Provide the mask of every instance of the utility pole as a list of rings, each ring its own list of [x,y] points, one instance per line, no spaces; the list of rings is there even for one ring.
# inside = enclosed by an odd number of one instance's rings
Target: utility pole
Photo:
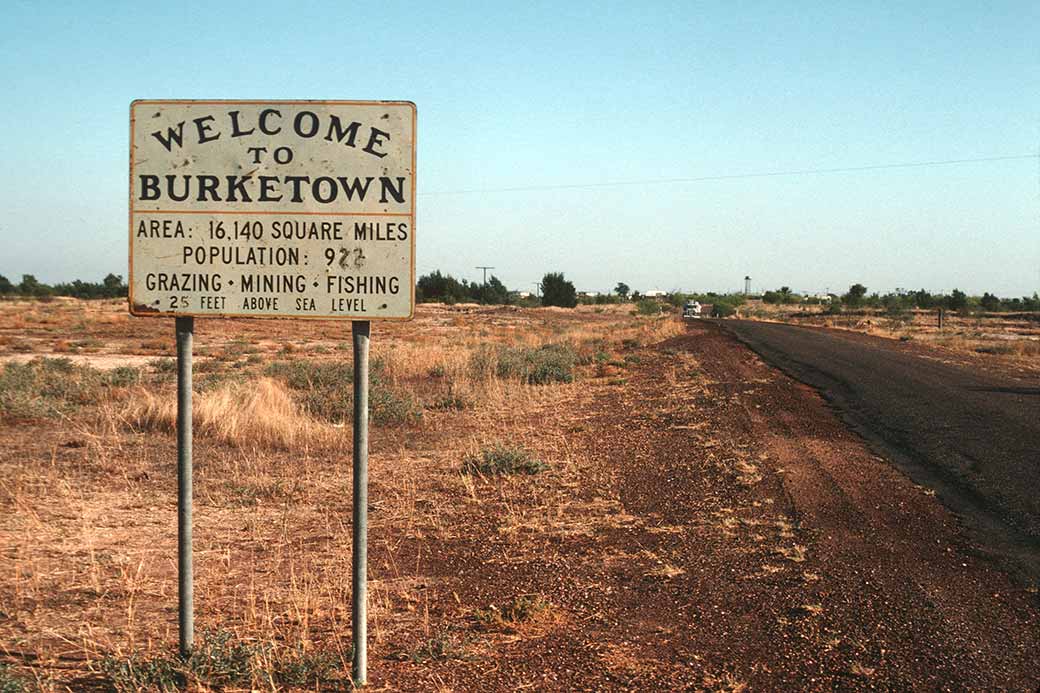
[[[491,266],[478,266],[475,268],[483,270],[482,300],[482,303],[486,303],[487,273],[488,270],[495,269]]]

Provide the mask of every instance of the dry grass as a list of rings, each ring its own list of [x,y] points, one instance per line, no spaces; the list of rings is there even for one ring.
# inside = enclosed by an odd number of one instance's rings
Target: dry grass
[[[230,383],[211,391],[193,394],[193,416],[196,435],[206,436],[238,447],[249,448],[267,448],[287,450],[302,446],[328,444],[336,434],[335,430],[316,421],[302,412],[284,385],[270,378],[263,377],[242,383]],[[159,393],[139,387],[130,398],[123,415],[130,425],[139,430],[172,432],[176,428],[177,402],[170,392]]]
[[[486,518],[514,531],[505,538],[516,551],[528,551],[532,537],[587,537],[598,523],[628,523],[616,499],[592,502],[575,498],[585,457],[555,424],[560,412],[577,409],[591,388],[620,389],[612,378],[629,368],[624,358],[683,330],[680,320],[636,317],[623,310],[522,310],[460,306],[422,306],[412,323],[375,325],[372,346],[381,384],[422,405],[420,422],[373,427],[371,469],[370,640],[374,659],[394,651],[444,653],[428,644],[438,636],[446,582],[429,578],[430,554],[441,541],[457,540]],[[127,319],[121,302],[12,305],[0,301],[0,359],[21,358],[20,349],[47,356],[83,342],[99,350],[95,370],[123,364],[137,354],[142,380],[132,387],[107,387],[67,416],[6,427],[0,458],[0,533],[6,577],[0,583],[0,642],[17,644],[37,676],[67,682],[70,672],[56,655],[76,658],[75,670],[105,677],[103,662],[163,661],[176,641],[175,596],[176,514],[172,475],[176,405],[169,362],[154,357],[172,352],[173,328],[169,321]],[[315,364],[350,361],[349,325],[314,322],[217,320],[198,323],[199,389],[194,395],[196,450],[195,488],[196,590],[198,630],[221,628],[259,652],[285,652],[287,643],[299,643],[309,652],[347,653],[350,633],[350,432],[305,414],[300,392],[264,373],[276,361]],[[573,381],[532,384],[516,373],[489,377],[472,369],[474,355],[486,349],[539,349],[547,344],[566,344],[574,353]],[[465,455],[499,439],[528,449],[551,468],[540,475],[485,478],[459,473]],[[538,637],[565,622],[558,606],[498,600],[504,625],[490,637]],[[609,379],[598,372],[596,356],[616,364]],[[274,691],[270,680],[250,679],[249,686]],[[487,602],[457,605],[467,615]]]

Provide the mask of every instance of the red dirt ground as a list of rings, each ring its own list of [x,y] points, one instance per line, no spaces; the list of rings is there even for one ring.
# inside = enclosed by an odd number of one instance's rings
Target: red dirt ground
[[[463,620],[460,604],[499,603],[518,593],[540,593],[556,607],[558,619],[537,638],[501,637],[486,656],[433,668],[399,663],[375,665],[377,685],[401,691],[438,686],[492,690],[784,690],[1034,690],[1040,681],[1040,623],[1035,592],[1015,585],[970,551],[951,516],[929,494],[869,452],[812,391],[774,372],[712,325],[700,324],[644,355],[620,398],[590,388],[577,403],[545,421],[593,459],[573,489],[573,504],[602,507],[598,520],[564,531],[530,531],[506,538],[479,508],[462,521],[476,531],[441,544],[432,559],[431,607],[449,628]]]

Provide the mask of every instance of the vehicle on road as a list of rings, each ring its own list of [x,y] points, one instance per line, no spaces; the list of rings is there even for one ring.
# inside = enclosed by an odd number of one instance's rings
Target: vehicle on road
[[[683,319],[699,319],[701,316],[701,312],[702,308],[700,303],[696,301],[688,301],[684,304],[683,311]]]

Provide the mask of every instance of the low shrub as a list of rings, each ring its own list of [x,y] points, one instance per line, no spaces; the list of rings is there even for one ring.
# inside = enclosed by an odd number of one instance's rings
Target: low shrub
[[[67,358],[37,358],[25,363],[8,362],[0,371],[0,417],[17,419],[34,419],[60,415],[83,405],[96,403],[109,383],[102,372],[90,367],[77,365]]]
[[[575,350],[569,344],[547,344],[536,348],[522,347],[502,347],[497,354],[496,375],[500,378],[515,378],[527,384],[545,384],[555,382],[572,382],[573,372],[578,360]]]
[[[435,396],[427,406],[431,409],[438,410],[461,410],[469,408],[472,404],[471,400],[464,394],[449,383],[447,390]]]
[[[446,631],[442,631],[422,641],[415,647],[410,650],[404,650],[392,653],[389,658],[416,663],[422,663],[430,661],[457,660],[467,660],[472,659],[472,655],[468,652],[469,640],[462,638],[456,634]]]
[[[114,387],[127,387],[139,384],[142,379],[142,374],[139,368],[127,366],[120,366],[108,372],[106,379],[107,383]]]
[[[341,361],[312,361],[300,359],[300,360],[274,362],[265,369],[265,375],[283,380],[290,387],[297,390],[310,389],[322,389],[331,387],[345,388],[353,382],[353,368],[350,363]]]
[[[652,316],[659,315],[662,311],[662,306],[658,301],[647,299],[639,301],[636,305],[636,314],[643,316]]]
[[[401,424],[415,423],[422,417],[422,409],[419,403],[410,393],[381,386],[376,387],[374,383],[370,383],[369,400],[369,414],[372,422],[378,425]]]
[[[110,687],[119,693],[146,690],[171,691],[234,688],[255,688],[268,685],[318,687],[326,683],[344,683],[339,673],[341,663],[345,658],[331,652],[319,651],[308,652],[299,647],[288,649],[273,644],[242,641],[225,632],[204,633],[189,657],[185,660],[172,654],[162,654],[150,657],[110,657],[104,660],[101,667]]]
[[[158,358],[150,360],[148,365],[155,371],[158,373],[176,373],[177,369],[177,363],[176,359],[170,358]]]
[[[294,391],[296,397],[309,414],[322,420],[338,423],[353,420],[353,368],[351,364],[339,361],[311,361],[300,360],[274,362],[265,371],[267,375],[282,381]],[[383,374],[385,367],[380,359],[372,359],[369,369],[369,411],[372,422],[381,425],[413,422],[421,418],[422,408],[410,393],[395,389],[386,384]]]
[[[492,446],[483,448],[480,452],[466,456],[463,461],[463,472],[469,474],[478,474],[486,476],[513,474],[536,474],[548,469],[548,465],[535,457],[528,450],[518,447],[513,447],[499,443]]]

